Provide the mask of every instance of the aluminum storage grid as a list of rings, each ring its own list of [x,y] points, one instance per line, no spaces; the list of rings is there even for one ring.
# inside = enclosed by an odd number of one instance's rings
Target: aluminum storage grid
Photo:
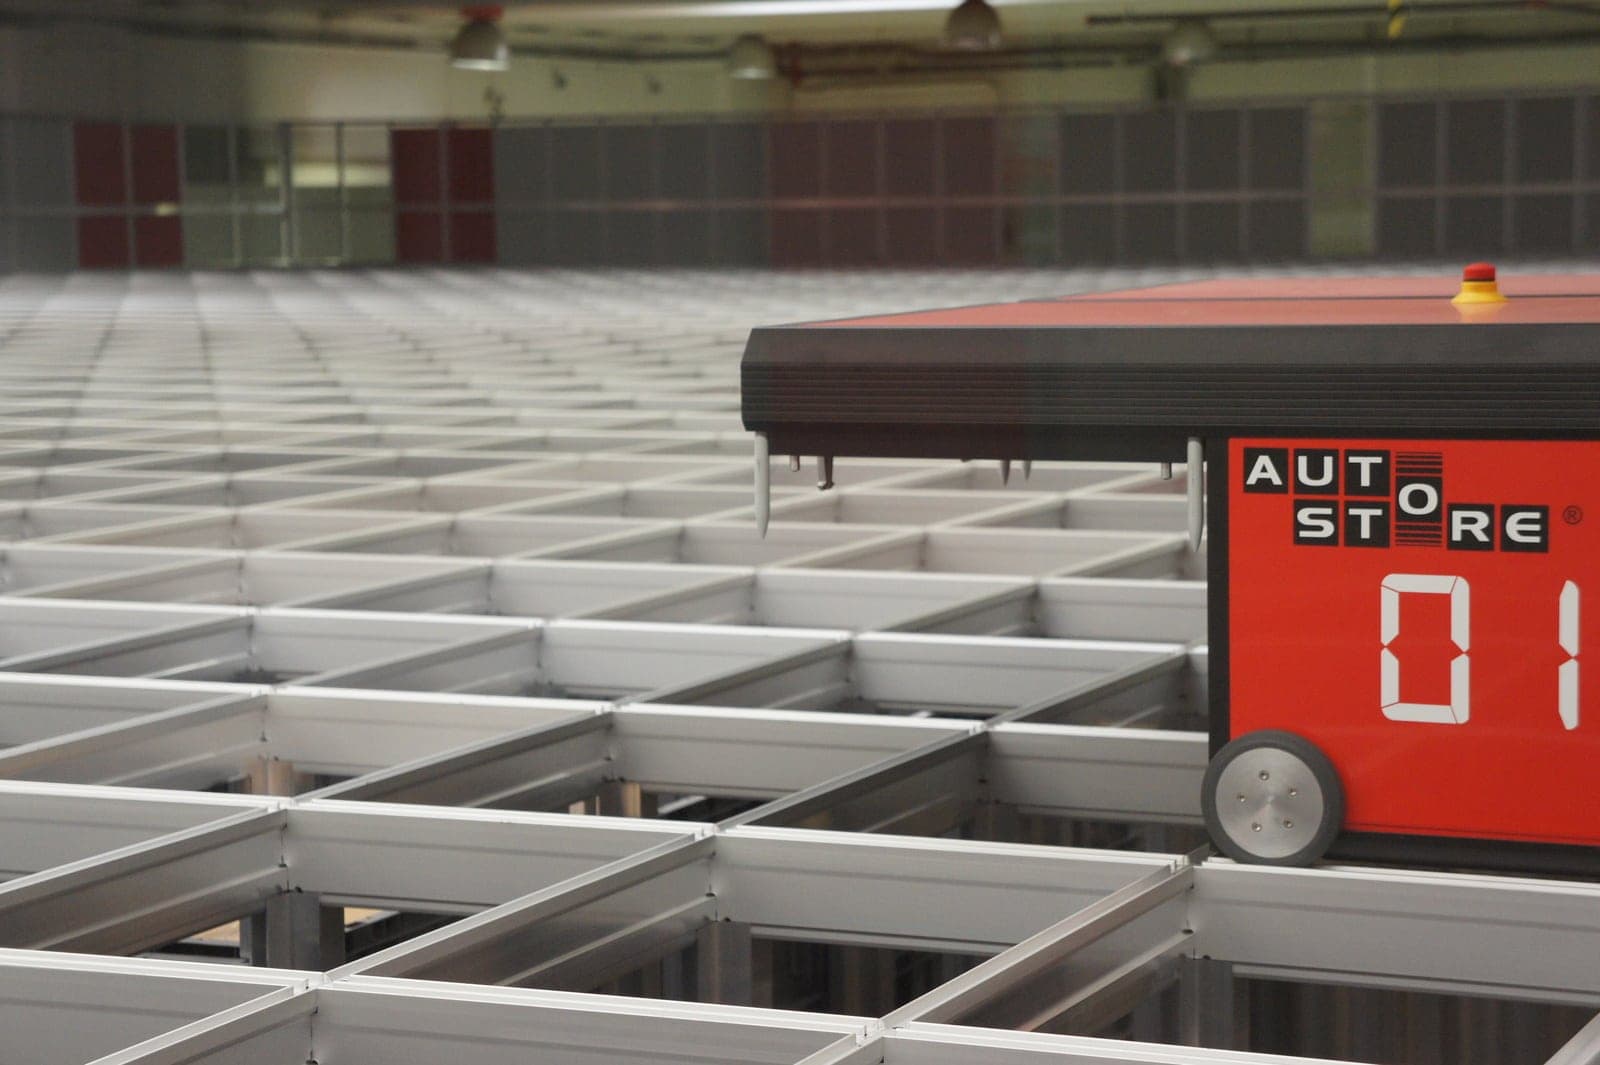
[[[833,494],[776,462],[770,536],[753,532],[748,439],[738,423],[737,358],[751,324],[1138,285],[1181,275],[1102,273],[785,274],[503,271],[13,277],[0,280],[0,836],[0,1062],[506,1061],[908,1063],[1415,1061],[1600,1062],[1600,885],[1396,868],[1261,869],[1203,858],[1197,784],[1206,759],[1203,561],[1184,539],[1181,485],[1136,465],[1040,464],[1028,480],[952,463],[840,461]]]

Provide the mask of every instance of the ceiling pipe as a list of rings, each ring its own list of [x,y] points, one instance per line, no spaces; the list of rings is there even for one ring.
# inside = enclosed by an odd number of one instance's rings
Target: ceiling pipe
[[[1389,20],[1394,10],[1386,1],[1363,5],[1305,5],[1274,8],[1177,8],[1170,11],[1105,14],[1090,14],[1085,17],[1085,26],[1126,26],[1159,23],[1181,23],[1187,21],[1255,21],[1325,19]],[[1600,16],[1600,4],[1557,0],[1445,0],[1431,4],[1420,0],[1406,0],[1404,6],[1407,16],[1459,14],[1513,11],[1533,11]]]

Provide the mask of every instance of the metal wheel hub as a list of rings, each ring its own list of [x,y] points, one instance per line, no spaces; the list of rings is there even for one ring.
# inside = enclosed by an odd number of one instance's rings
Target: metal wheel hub
[[[1238,847],[1263,859],[1284,858],[1305,848],[1317,834],[1326,808],[1322,789],[1310,767],[1295,754],[1273,747],[1257,747],[1240,753],[1226,765],[1218,779],[1215,796],[1218,823]]]

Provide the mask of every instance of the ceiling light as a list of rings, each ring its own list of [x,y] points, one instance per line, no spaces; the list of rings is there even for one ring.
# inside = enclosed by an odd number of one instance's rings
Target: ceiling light
[[[991,50],[999,47],[1002,37],[1000,17],[986,0],[962,0],[961,4],[949,13],[945,26],[944,39],[948,47],[966,50]]]
[[[777,64],[772,48],[765,39],[757,35],[743,35],[735,41],[728,54],[727,71],[731,78],[743,80],[767,80],[778,76]]]
[[[483,71],[506,71],[509,65],[509,50],[505,36],[497,23],[502,11],[498,6],[483,5],[461,9],[466,20],[450,44],[449,53],[452,66],[461,69]]]
[[[1162,43],[1162,57],[1167,64],[1176,67],[1183,67],[1212,59],[1217,54],[1218,46],[1216,38],[1205,21],[1190,19],[1181,21]]]

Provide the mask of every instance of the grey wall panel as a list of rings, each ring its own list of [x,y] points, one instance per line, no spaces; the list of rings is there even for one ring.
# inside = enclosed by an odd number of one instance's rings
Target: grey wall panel
[[[232,218],[226,214],[186,214],[183,221],[184,263],[191,268],[232,265],[236,257]],[[339,224],[336,218],[333,225]]]
[[[1234,110],[1197,110],[1187,112],[1183,119],[1184,184],[1186,189],[1205,191],[1234,190],[1241,185],[1241,155],[1239,150],[1243,121],[1241,112]]]
[[[494,197],[501,203],[544,203],[550,194],[549,151],[549,131],[539,128],[520,130],[499,129],[494,132]]]
[[[395,257],[395,219],[392,209],[372,209],[352,210],[345,221],[349,231],[349,249],[351,261],[355,263],[391,263]]]
[[[708,265],[714,261],[712,238],[712,212],[701,210],[678,210],[660,213],[657,217],[659,248],[658,261],[670,265]]]
[[[284,256],[280,218],[277,214],[252,213],[241,216],[242,257],[246,264],[270,264],[280,261]]]
[[[765,194],[768,184],[767,174],[769,166],[766,155],[764,126],[754,123],[732,123],[712,125],[713,181],[714,195],[720,199],[757,199]]]
[[[1498,184],[1503,180],[1506,148],[1506,114],[1505,101],[1497,99],[1452,101],[1446,105],[1446,182],[1450,184],[1477,185]]]
[[[1377,107],[1379,161],[1378,178],[1380,186],[1389,188],[1433,185],[1438,177],[1437,160],[1438,134],[1435,103],[1384,103]]]
[[[1305,107],[1252,109],[1248,114],[1249,131],[1248,168],[1247,185],[1253,189],[1293,190],[1302,188],[1306,182],[1307,112]]]
[[[884,124],[884,190],[887,195],[899,197],[917,197],[934,195],[938,187],[937,160],[938,125],[933,119],[888,119]]]
[[[876,121],[860,120],[835,120],[823,125],[824,170],[823,177],[823,194],[832,197],[871,197],[877,194],[879,186],[879,125]]]
[[[636,201],[654,198],[656,187],[655,175],[657,148],[654,127],[649,125],[602,126],[601,132],[604,152],[604,184],[605,198],[611,201]]]
[[[35,216],[31,217],[19,216],[14,221],[16,268],[20,270],[59,271],[73,269],[76,265],[76,234],[73,220],[65,217]]]
[[[544,262],[544,212],[525,210],[514,210],[503,207],[496,212],[496,234],[498,254],[501,263],[507,265],[529,265]]]
[[[998,227],[998,210],[987,207],[947,208],[942,213],[944,259],[957,263],[984,264],[998,263],[1002,257]]]
[[[549,129],[549,150],[553,165],[550,199],[559,202],[599,200],[603,187],[601,157],[601,131],[598,127],[558,126]]]
[[[879,250],[879,230],[880,214],[876,209],[866,208],[833,209],[826,213],[827,243],[830,264],[840,265],[868,265],[881,261]]]
[[[999,145],[997,123],[994,119],[985,117],[947,118],[941,121],[939,129],[943,164],[943,193],[948,196],[987,196],[998,192],[998,161]]]
[[[74,203],[74,186],[72,176],[72,136],[70,123],[54,120],[20,118],[15,121],[13,132],[15,148],[14,167],[14,195],[18,207],[64,207]]]
[[[660,198],[668,200],[703,200],[711,196],[712,127],[708,125],[662,125],[656,131],[656,149]]]
[[[1059,122],[1060,152],[1060,189],[1064,195],[1108,195],[1116,190],[1117,124],[1115,116],[1107,114],[1066,115]]]
[[[562,265],[588,265],[604,262],[606,244],[604,216],[597,211],[567,210],[551,210],[545,217],[546,224],[543,262]]]
[[[1308,228],[1308,213],[1304,202],[1268,202],[1251,203],[1247,209],[1248,232],[1246,254],[1252,259],[1287,260],[1304,258],[1307,254]]]
[[[1081,263],[1109,263],[1116,259],[1116,210],[1108,205],[1066,205],[1061,208],[1059,223],[1061,256],[1064,263],[1070,265]]]
[[[499,128],[495,130],[493,151],[496,197],[500,204],[536,204],[545,202],[549,197],[549,131],[542,127],[528,128]]]
[[[605,220],[604,262],[628,265],[648,265],[658,261],[657,215],[651,211],[615,210],[607,213]]]
[[[0,211],[4,211],[9,203],[12,187],[12,172],[15,165],[16,150],[14,136],[14,119],[8,116],[0,116]]]
[[[772,260],[776,266],[820,266],[826,262],[826,250],[823,244],[822,211],[802,209],[776,209],[770,212],[770,236]]]
[[[822,193],[823,144],[821,123],[814,121],[779,121],[767,126],[770,193],[779,199],[816,197]]]
[[[1588,180],[1595,180],[1600,177],[1600,96],[1589,96],[1579,101],[1581,118],[1580,153],[1581,176]]]
[[[184,180],[188,186],[205,185],[227,186],[230,181],[230,143],[229,130],[223,126],[191,126],[184,127],[183,143]]]
[[[1122,117],[1123,183],[1128,190],[1142,192],[1170,192],[1177,188],[1177,160],[1176,119],[1171,110],[1129,112]]]
[[[1245,256],[1241,236],[1241,206],[1236,203],[1190,203],[1184,206],[1183,217],[1185,258],[1194,261],[1235,261]]]
[[[1519,196],[1514,199],[1512,216],[1513,250],[1520,252],[1548,253],[1573,251],[1574,198],[1568,194]]]
[[[1380,254],[1392,256],[1428,256],[1436,254],[1438,234],[1435,213],[1435,201],[1432,197],[1380,198],[1377,214],[1377,248]]]
[[[1123,221],[1124,231],[1122,256],[1127,262],[1140,263],[1170,262],[1177,259],[1177,209],[1175,205],[1162,203],[1133,203],[1123,207]]]
[[[939,213],[931,208],[890,208],[885,212],[886,256],[890,262],[908,264],[936,262],[939,256]]]
[[[1570,181],[1574,177],[1577,100],[1571,97],[1520,99],[1514,103],[1514,116],[1516,147],[1512,179],[1519,182]]]
[[[713,219],[713,261],[720,265],[764,265],[769,260],[769,233],[766,212],[760,209],[717,210]]]
[[[1445,206],[1445,252],[1449,255],[1476,258],[1488,257],[1506,250],[1504,235],[1505,200],[1498,196],[1459,196],[1447,198]]]

